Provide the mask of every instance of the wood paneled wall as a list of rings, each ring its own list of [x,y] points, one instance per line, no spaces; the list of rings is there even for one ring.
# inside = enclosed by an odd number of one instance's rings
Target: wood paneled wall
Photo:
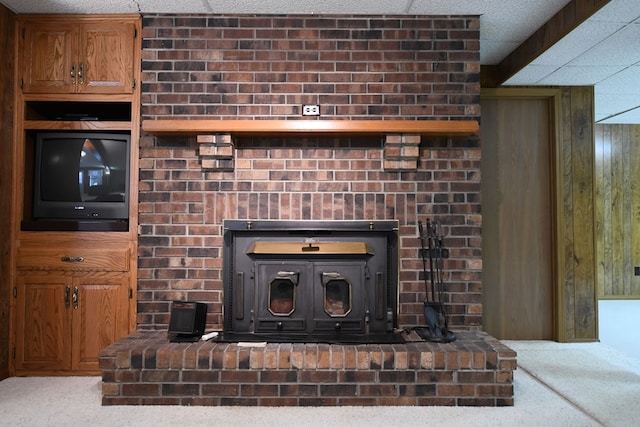
[[[4,6],[0,5],[0,66],[0,380],[8,376],[9,346],[9,310],[11,282],[9,275],[11,270],[10,265],[10,244],[11,240],[9,236],[11,225],[7,219],[11,217],[11,198],[12,178],[11,161],[6,159],[12,159],[13,105],[14,29],[15,15]]]
[[[594,198],[594,118],[593,114],[594,96],[593,87],[571,87],[562,89],[559,97],[556,97],[556,113],[558,140],[556,151],[556,174],[557,254],[558,264],[557,279],[560,286],[557,293],[558,305],[561,315],[558,320],[558,340],[563,341],[592,341],[598,339],[597,299],[595,271]]]
[[[640,125],[595,125],[595,159],[596,181],[595,188],[596,242],[598,294],[600,298],[612,299],[617,298],[640,299],[640,276],[635,275],[635,268],[640,266]]]

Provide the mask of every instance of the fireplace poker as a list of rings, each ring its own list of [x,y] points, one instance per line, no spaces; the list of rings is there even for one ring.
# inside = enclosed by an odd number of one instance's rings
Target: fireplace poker
[[[418,226],[419,236],[421,243],[421,256],[423,264],[423,270],[425,289],[424,314],[427,328],[417,327],[413,329],[425,340],[436,342],[451,342],[456,340],[456,336],[448,330],[447,320],[443,304],[443,296],[442,269],[441,260],[444,251],[442,241],[442,236],[437,234],[438,226],[427,219],[427,229],[426,236],[428,243],[428,247],[425,247],[425,235],[422,222],[418,221]],[[428,253],[429,259],[429,273],[427,272],[426,259]],[[431,301],[429,301],[429,281],[431,285]],[[436,281],[438,290],[436,295]],[[428,273],[429,279],[426,278]]]
[[[433,270],[433,262],[431,244],[431,239],[428,240],[429,244],[429,248],[425,248],[424,237],[425,236],[422,222],[418,221],[419,236],[421,243],[423,271],[424,282],[425,288],[425,302],[428,301],[429,290],[427,277],[429,277],[431,285],[432,302],[435,301],[434,283]],[[430,271],[428,275],[427,269],[425,253],[428,251],[429,257],[429,263]],[[430,225],[429,220],[427,220],[427,231]]]

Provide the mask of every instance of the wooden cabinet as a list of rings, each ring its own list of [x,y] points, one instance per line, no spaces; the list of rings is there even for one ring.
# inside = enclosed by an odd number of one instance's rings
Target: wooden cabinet
[[[101,19],[83,18],[58,20],[50,17],[44,18],[28,18],[21,21],[19,30],[20,56],[19,78],[24,93],[95,94],[115,94],[132,93],[135,87],[134,64],[137,30],[136,21],[129,19]]]
[[[20,371],[25,370],[67,370],[71,368],[71,344],[70,321],[72,312],[65,305],[65,300],[70,301],[70,291],[71,283],[70,278],[60,275],[54,275],[42,273],[18,276],[17,283],[16,301],[17,305],[16,322],[17,335],[15,351],[16,369]]]
[[[130,251],[115,247],[102,249],[40,248],[33,246],[18,250],[18,273],[16,287],[16,333],[15,367],[17,374],[42,373],[62,373],[70,371],[89,373],[99,373],[98,356],[100,350],[129,332],[131,297],[134,291],[130,288],[129,259]]]
[[[99,375],[98,354],[103,348],[136,328],[137,264],[138,141],[140,134],[140,89],[136,82],[140,74],[141,41],[139,36],[141,29],[141,16],[131,15],[26,15],[17,17],[16,40],[17,58],[14,75],[23,88],[15,93],[12,171],[15,181],[11,191],[12,208],[10,221],[12,296],[11,300],[10,369],[11,375]],[[33,199],[36,140],[39,132],[52,130],[83,133],[87,131],[123,132],[130,135],[129,204],[129,221],[77,221],[63,218],[42,220],[33,216]]]

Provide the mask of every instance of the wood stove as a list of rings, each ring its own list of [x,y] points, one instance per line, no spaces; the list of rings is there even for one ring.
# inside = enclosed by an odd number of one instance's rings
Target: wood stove
[[[379,342],[403,342],[402,334],[397,333],[398,279],[398,221],[252,221],[226,220],[224,224],[224,331],[219,340],[233,341],[374,343]]]

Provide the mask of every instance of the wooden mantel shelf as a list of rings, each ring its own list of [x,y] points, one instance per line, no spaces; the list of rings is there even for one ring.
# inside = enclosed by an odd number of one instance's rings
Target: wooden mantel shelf
[[[159,137],[191,137],[203,134],[229,134],[240,137],[263,136],[293,136],[297,135],[352,136],[401,134],[410,134],[428,136],[441,136],[462,137],[477,134],[479,129],[479,123],[474,120],[423,120],[419,121],[413,120],[216,120],[160,119],[143,121],[142,126],[143,131]]]

